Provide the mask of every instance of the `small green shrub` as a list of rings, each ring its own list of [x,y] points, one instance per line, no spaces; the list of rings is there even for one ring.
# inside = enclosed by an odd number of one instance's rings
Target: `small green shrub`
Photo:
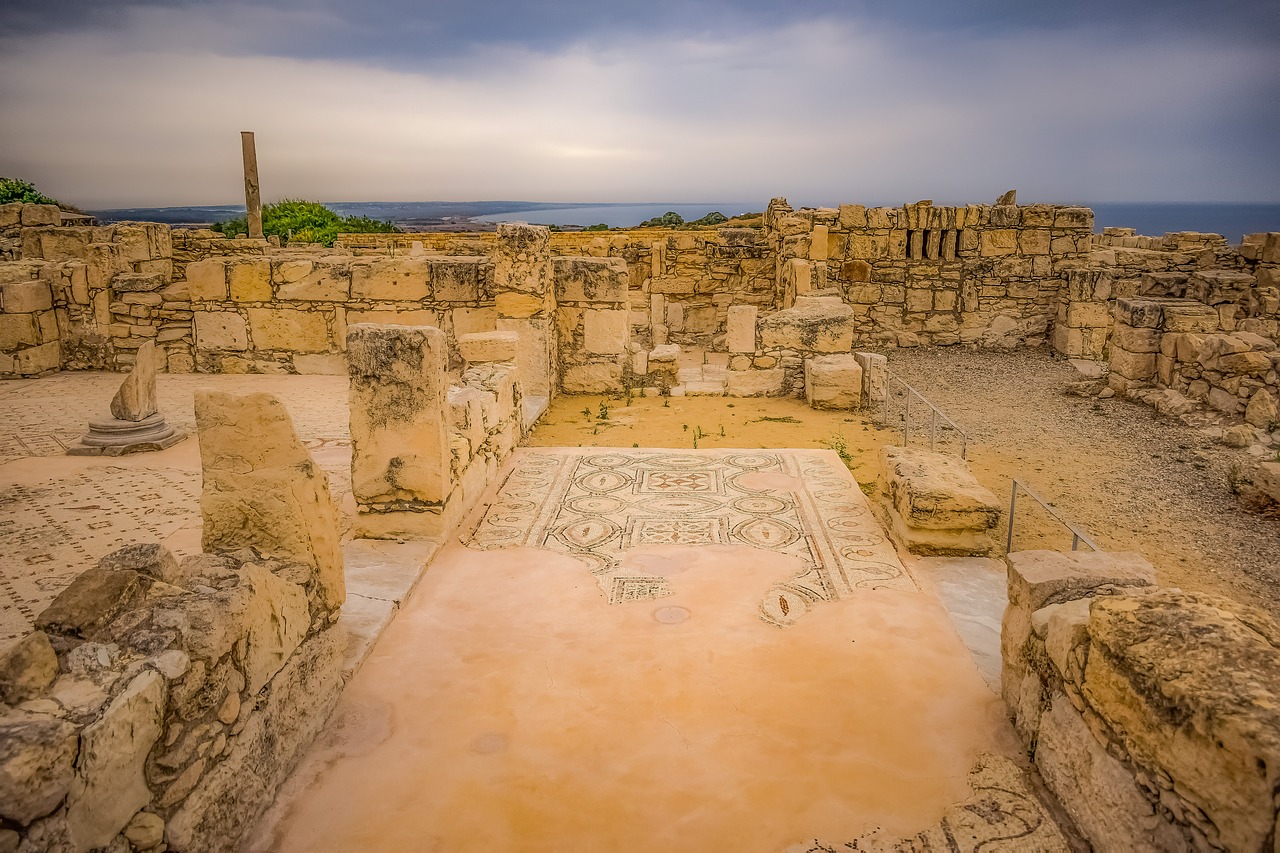
[[[0,177],[0,204],[19,203],[56,205],[65,209],[69,208],[39,191],[31,182],[18,178]]]
[[[263,231],[265,236],[275,236],[284,241],[320,244],[331,247],[339,233],[393,233],[397,231],[393,224],[361,216],[341,217],[335,212],[317,202],[293,199],[263,206]],[[228,237],[247,232],[247,217],[240,217],[210,226]]]

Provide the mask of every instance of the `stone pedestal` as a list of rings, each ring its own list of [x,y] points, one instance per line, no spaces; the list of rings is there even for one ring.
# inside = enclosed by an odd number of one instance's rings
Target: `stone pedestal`
[[[89,422],[89,431],[80,439],[79,443],[68,449],[68,455],[97,455],[116,456],[132,453],[162,450],[175,445],[186,438],[186,433],[168,425],[164,417],[158,412],[140,421],[123,420],[106,415]]]

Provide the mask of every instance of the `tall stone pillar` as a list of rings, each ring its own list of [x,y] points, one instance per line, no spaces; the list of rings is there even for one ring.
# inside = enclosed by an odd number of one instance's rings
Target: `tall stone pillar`
[[[498,330],[518,332],[520,341],[516,361],[518,378],[525,398],[551,398],[557,389],[557,358],[554,322],[555,302],[548,228],[520,223],[505,223],[498,226],[498,246],[495,258],[494,285]]]
[[[246,201],[248,238],[263,239],[263,234],[260,189],[254,132],[241,131],[242,148]]]
[[[355,324],[347,327],[347,350],[350,384],[350,431],[352,442],[352,491],[358,507],[355,535],[366,538],[433,538],[448,531],[455,520],[446,510],[454,486],[446,420],[449,416],[446,337],[438,328],[422,326]]]

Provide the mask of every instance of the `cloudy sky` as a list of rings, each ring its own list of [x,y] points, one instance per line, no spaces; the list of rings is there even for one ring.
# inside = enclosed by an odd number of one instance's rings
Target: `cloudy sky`
[[[794,203],[984,201],[1013,186],[1022,201],[1280,201],[1280,19],[1273,0],[898,0],[878,3],[853,0],[588,0],[365,0],[186,2],[179,0],[4,0],[0,5],[0,175],[26,176],[50,194],[87,207],[241,202],[239,130],[256,131],[264,196],[339,200],[756,201],[783,194]]]

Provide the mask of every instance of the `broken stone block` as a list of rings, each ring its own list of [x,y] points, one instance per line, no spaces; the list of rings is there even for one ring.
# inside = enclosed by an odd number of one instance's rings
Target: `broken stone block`
[[[117,616],[141,601],[148,584],[138,572],[127,570],[114,571],[93,567],[77,576],[36,619],[36,627],[53,634],[84,639],[90,639]]]
[[[1084,672],[1083,696],[1124,746],[1130,760],[1149,775],[1168,777],[1180,806],[1200,812],[1215,833],[1214,845],[1227,850],[1263,850],[1273,845],[1276,822],[1274,792],[1280,788],[1280,626],[1263,612],[1215,596],[1166,588],[1143,595],[1101,598],[1094,601],[1089,620],[1090,648]]]
[[[244,617],[246,643],[244,670],[248,693],[257,694],[284,665],[305,637],[311,623],[306,594],[302,587],[277,577],[263,566],[248,563],[241,572],[245,584],[252,592]]]
[[[15,705],[37,697],[51,685],[58,673],[58,659],[47,635],[41,631],[34,631],[15,641],[0,653],[0,702]]]
[[[155,362],[155,343],[147,340],[137,351],[134,364],[129,374],[111,401],[110,408],[111,414],[118,420],[137,422],[154,415],[158,411],[156,391]]]
[[[106,845],[126,826],[135,813],[153,799],[144,772],[147,757],[162,731],[165,689],[162,677],[154,670],[146,670],[134,678],[125,690],[113,700],[100,719],[83,730],[76,775],[67,798],[67,824],[73,848],[81,853]]]
[[[777,347],[809,352],[824,353],[849,352],[852,346],[854,323],[853,310],[838,297],[812,297],[796,300],[795,306],[766,316],[759,321],[761,343],[767,349]]]
[[[888,446],[882,449],[880,476],[883,494],[887,503],[893,532],[912,553],[935,555],[987,555],[993,546],[991,533],[999,523],[1002,512],[1000,503],[990,491],[977,482],[963,460],[926,450]]]
[[[622,367],[615,362],[575,365],[565,368],[561,382],[562,390],[570,394],[586,394],[607,393],[620,390],[622,386]],[[658,367],[651,362],[650,367],[651,371]]]
[[[348,328],[348,354],[351,383],[350,409],[353,446],[353,492],[359,504],[379,507],[381,511],[424,511],[442,506],[452,489],[446,431],[447,403],[447,378],[445,372],[445,338],[439,328],[358,324]]]
[[[196,417],[200,438],[203,484],[201,507],[203,522],[202,544],[206,551],[229,551],[251,545],[263,553],[307,564],[312,568],[315,593],[325,607],[336,610],[345,598],[338,513],[329,491],[328,479],[298,439],[287,411],[277,398],[262,393],[239,396],[202,390],[196,394]]]
[[[458,348],[463,359],[469,363],[480,363],[512,361],[516,359],[519,345],[519,334],[511,331],[495,331],[466,334],[458,337]]]
[[[79,740],[76,728],[68,722],[49,715],[12,711],[0,716],[0,817],[25,825],[51,812],[59,806],[72,784]]]
[[[1272,430],[1280,420],[1280,416],[1275,399],[1267,390],[1259,389],[1253,396],[1246,407],[1244,415],[1246,423],[1263,430]]]
[[[630,277],[626,261],[622,258],[566,257],[555,257],[553,263],[556,298],[558,302],[599,302],[622,303],[627,301]]]
[[[782,368],[765,369],[729,370],[725,373],[725,391],[729,396],[740,397],[780,396],[785,393],[785,372]]]
[[[1159,328],[1163,317],[1164,306],[1161,301],[1150,299],[1126,298],[1117,298],[1114,311],[1117,320],[1122,323],[1135,328]]]
[[[610,355],[620,354],[626,351],[630,328],[627,311],[623,310],[587,308],[583,316],[583,348],[587,353]]]
[[[732,305],[727,309],[726,342],[729,353],[745,353],[754,354],[756,350],[756,328],[758,309],[755,305]]]
[[[861,403],[863,382],[862,369],[855,356],[841,354],[806,359],[804,363],[804,379],[806,400],[811,408],[846,410],[857,408]]]
[[[854,357],[862,369],[863,395],[866,400],[873,403],[886,401],[888,397],[888,375],[887,358],[879,354],[868,352],[854,352]]]

